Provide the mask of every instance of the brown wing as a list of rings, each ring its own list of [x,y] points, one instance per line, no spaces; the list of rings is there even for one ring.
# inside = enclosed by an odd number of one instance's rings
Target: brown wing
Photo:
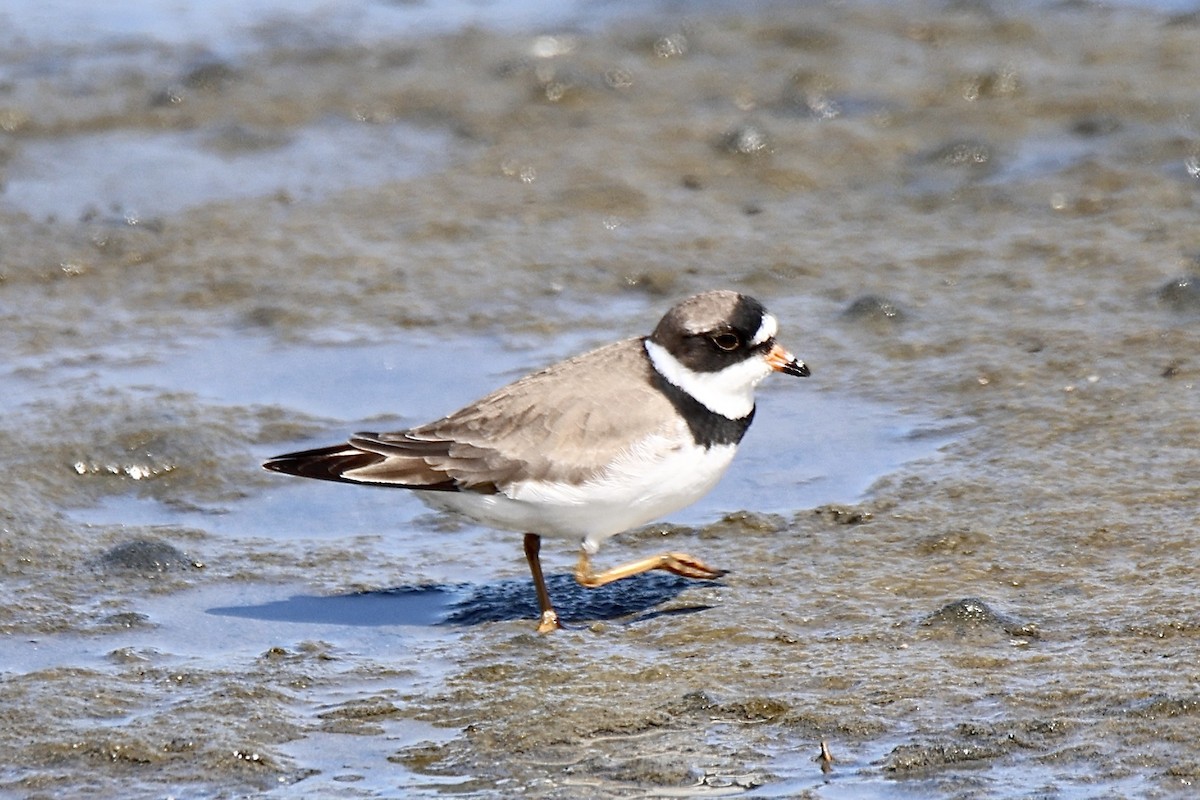
[[[426,489],[494,492],[523,479],[579,481],[596,475],[633,442],[664,430],[663,419],[671,419],[671,403],[650,384],[651,369],[640,339],[631,339],[598,349],[527,376],[442,419],[408,430],[390,433],[359,433],[347,445],[291,454],[267,461],[266,468],[322,479]]]

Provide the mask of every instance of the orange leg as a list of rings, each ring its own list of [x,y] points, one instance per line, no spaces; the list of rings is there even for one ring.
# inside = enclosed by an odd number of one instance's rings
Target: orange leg
[[[524,537],[524,551],[533,578],[541,612],[541,618],[537,629],[538,633],[548,633],[561,627],[557,613],[551,603],[540,563],[540,554],[541,537],[537,534],[527,533]]]
[[[653,570],[663,570],[686,578],[712,580],[725,575],[727,571],[711,568],[698,559],[689,555],[680,553],[665,553],[620,565],[598,573],[593,571],[588,553],[581,550],[575,573],[576,580],[582,585],[588,588],[594,588],[641,573]]]

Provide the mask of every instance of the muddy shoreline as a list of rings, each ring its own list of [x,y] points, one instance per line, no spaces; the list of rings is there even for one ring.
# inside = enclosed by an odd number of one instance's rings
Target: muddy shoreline
[[[1090,5],[849,4],[645,14],[536,30],[471,29],[361,43],[312,18],[263,26],[236,56],[134,41],[11,51],[0,64],[0,346],[5,350],[0,510],[1,795],[14,797],[479,796],[1027,797],[1188,796],[1200,778],[1195,533],[1200,494],[1200,228],[1195,224],[1200,136],[1190,75],[1200,74],[1200,26],[1193,15]],[[543,554],[571,630],[539,638],[519,544],[381,493],[313,490],[262,472],[262,458],[360,428],[416,423],[555,358],[643,330],[678,297],[720,285],[757,295],[782,321],[781,339],[814,369],[805,385],[769,385],[729,492],[697,514],[616,538],[601,554],[605,564],[670,546],[733,570],[717,585],[646,579],[594,596],[570,585],[570,548]],[[268,186],[247,196],[144,164],[142,186],[56,183],[99,171],[117,143],[132,153],[176,150],[224,179],[241,171]],[[814,758],[825,740],[837,758],[828,774]]]

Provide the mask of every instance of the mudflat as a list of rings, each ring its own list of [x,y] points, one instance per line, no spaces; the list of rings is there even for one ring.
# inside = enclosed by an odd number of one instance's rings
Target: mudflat
[[[1194,14],[1080,4],[848,3],[605,14],[605,18],[369,36],[318,14],[263,22],[232,49],[121,38],[48,47],[12,41],[0,59],[0,386],[0,633],[0,794],[16,797],[444,796],[511,797],[1004,797],[1189,796],[1200,776],[1200,601],[1195,590],[1200,492],[1200,131],[1196,110],[1200,23]],[[364,429],[402,428],[448,412],[522,373],[608,340],[645,333],[679,297],[724,286],[758,296],[781,321],[780,340],[814,370],[808,381],[766,384],[742,456],[712,498],[668,521],[609,541],[599,557],[609,564],[670,546],[732,571],[716,585],[649,576],[589,593],[571,582],[572,548],[543,549],[552,591],[571,629],[540,637],[519,539],[428,512],[404,493],[307,484],[262,472],[262,458]]]

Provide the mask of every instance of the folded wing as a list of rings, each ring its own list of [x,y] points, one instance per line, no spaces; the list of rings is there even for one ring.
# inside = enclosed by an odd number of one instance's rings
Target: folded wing
[[[530,479],[578,482],[594,477],[634,442],[661,431],[662,420],[671,418],[666,398],[650,385],[650,367],[639,339],[623,341],[564,362],[515,382],[442,419],[409,430],[386,433],[363,432],[353,435],[346,444],[287,454],[269,460],[263,465],[270,470],[325,480],[437,491],[503,492],[515,483]],[[611,367],[613,362],[625,362],[619,369],[597,369],[602,364]],[[614,406],[626,412],[612,415]]]

